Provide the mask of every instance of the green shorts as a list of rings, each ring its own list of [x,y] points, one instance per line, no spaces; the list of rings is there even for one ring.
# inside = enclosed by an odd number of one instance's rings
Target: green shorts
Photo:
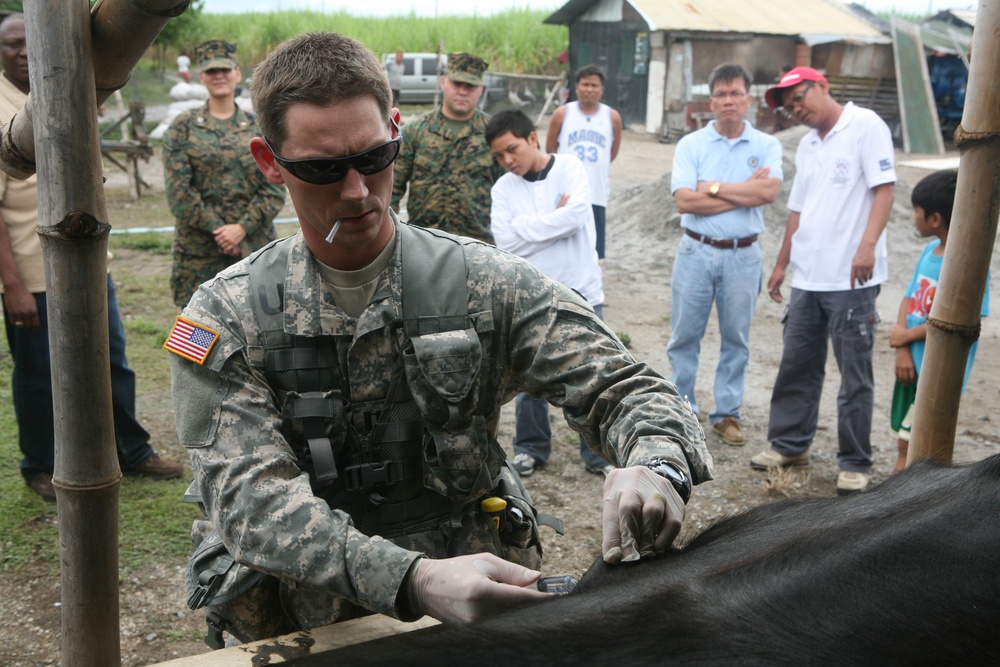
[[[892,433],[899,439],[909,441],[912,421],[912,415],[917,389],[917,384],[905,385],[896,379],[893,394],[891,408],[890,421]]]

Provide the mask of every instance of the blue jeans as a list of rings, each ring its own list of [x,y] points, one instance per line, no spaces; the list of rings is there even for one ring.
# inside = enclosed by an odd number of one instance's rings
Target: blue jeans
[[[596,240],[595,247],[599,259],[605,258],[606,215],[606,206],[592,205],[595,223]]]
[[[768,436],[774,450],[786,456],[804,453],[813,441],[817,428],[820,401],[824,379],[829,339],[831,340],[841,379],[838,397],[838,468],[845,471],[869,473],[872,466],[870,437],[873,414],[874,386],[872,352],[878,320],[876,301],[880,286],[833,292],[811,292],[793,288],[784,323],[783,352],[771,399]]]
[[[729,249],[714,248],[685,235],[681,239],[673,267],[671,305],[672,333],[666,349],[671,366],[671,379],[682,396],[686,396],[697,415],[698,411],[695,389],[701,345],[713,303],[717,309],[721,341],[719,362],[716,369],[714,389],[715,409],[709,416],[713,426],[728,416],[739,419],[744,396],[744,388],[749,352],[750,327],[762,281],[761,259],[759,243],[754,243],[745,248]]]
[[[549,422],[549,403],[544,399],[536,399],[525,393],[520,393],[515,400],[515,431],[513,446],[515,454],[526,453],[542,463],[546,462],[551,454],[551,430]],[[582,435],[579,441],[581,457],[587,467],[604,467],[605,461],[586,445]],[[602,305],[593,307],[598,317],[602,317]]]
[[[19,431],[19,443],[23,458],[20,465],[21,471],[27,481],[40,472],[52,473],[54,466],[55,436],[46,293],[34,293],[39,313],[40,328],[27,330],[13,325],[3,303],[5,329],[13,362],[12,387],[14,408]],[[138,422],[135,416],[135,373],[128,367],[125,355],[125,336],[113,283],[109,274],[107,281],[108,287],[109,353],[115,435],[120,465],[124,471],[139,465],[154,453],[149,443],[149,434]]]

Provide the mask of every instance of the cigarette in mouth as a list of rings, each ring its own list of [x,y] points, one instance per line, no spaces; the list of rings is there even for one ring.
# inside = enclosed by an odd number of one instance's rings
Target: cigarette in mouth
[[[341,219],[337,219],[333,225],[329,233],[326,238],[326,242],[332,244],[333,241],[342,223]]]

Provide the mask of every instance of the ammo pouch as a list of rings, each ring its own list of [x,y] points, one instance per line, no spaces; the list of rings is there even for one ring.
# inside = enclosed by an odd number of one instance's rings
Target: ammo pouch
[[[187,604],[190,609],[194,610],[207,606],[218,606],[229,602],[244,593],[264,579],[268,575],[237,563],[228,551],[215,531],[211,530],[208,535],[195,550],[186,567],[185,580],[188,597]]]

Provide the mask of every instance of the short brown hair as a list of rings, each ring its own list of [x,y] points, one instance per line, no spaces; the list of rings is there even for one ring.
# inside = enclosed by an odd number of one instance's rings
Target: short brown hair
[[[388,128],[392,97],[387,77],[379,61],[367,47],[352,38],[334,32],[310,32],[283,42],[255,69],[251,79],[250,90],[258,125],[264,137],[277,149],[287,136],[286,117],[288,107],[296,102],[319,105],[370,95],[375,99]]]

